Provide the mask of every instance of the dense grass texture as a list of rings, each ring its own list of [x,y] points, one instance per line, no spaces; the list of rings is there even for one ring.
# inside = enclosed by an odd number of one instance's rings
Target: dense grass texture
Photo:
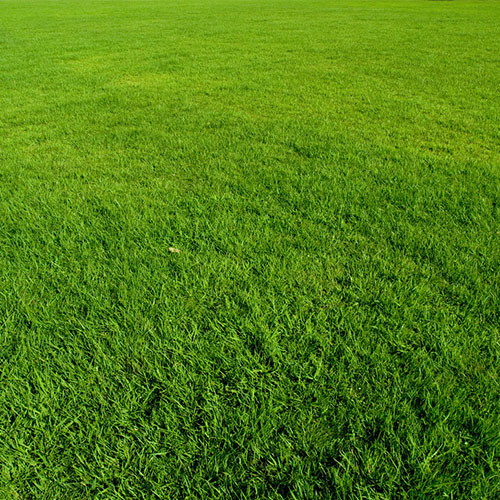
[[[500,495],[500,151],[500,1],[196,0],[0,0],[0,499],[107,499],[494,499]]]

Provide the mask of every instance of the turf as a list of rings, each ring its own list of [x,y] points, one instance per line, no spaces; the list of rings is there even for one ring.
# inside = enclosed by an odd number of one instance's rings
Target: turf
[[[500,494],[500,35],[500,2],[495,1],[171,0],[0,0],[0,499],[138,499],[199,498],[494,499]]]

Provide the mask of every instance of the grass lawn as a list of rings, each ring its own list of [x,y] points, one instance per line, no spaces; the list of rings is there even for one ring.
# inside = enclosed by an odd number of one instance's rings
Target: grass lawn
[[[494,499],[500,492],[500,1],[189,0],[0,0],[0,500],[227,499]]]

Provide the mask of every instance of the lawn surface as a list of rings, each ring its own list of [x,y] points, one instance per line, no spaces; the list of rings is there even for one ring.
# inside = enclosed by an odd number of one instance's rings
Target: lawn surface
[[[0,0],[0,499],[320,499],[494,499],[500,492],[500,2],[241,0]]]

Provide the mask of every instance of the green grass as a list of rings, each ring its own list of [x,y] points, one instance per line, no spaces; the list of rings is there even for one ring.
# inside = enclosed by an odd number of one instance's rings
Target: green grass
[[[500,1],[158,0],[0,0],[0,499],[316,499],[494,499],[500,495]]]

